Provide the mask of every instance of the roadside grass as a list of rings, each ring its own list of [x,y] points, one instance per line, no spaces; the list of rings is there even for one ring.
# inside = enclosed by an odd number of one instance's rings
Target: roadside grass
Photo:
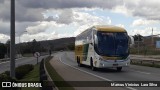
[[[23,77],[24,78],[19,81],[29,82],[33,82],[31,81],[35,82],[39,82],[39,76],[40,78],[39,73],[39,64],[35,65],[33,70],[28,73],[28,74]],[[40,88],[35,88],[27,87],[23,87],[25,88],[21,88],[21,90],[40,90]]]
[[[33,57],[33,54],[31,53],[27,53],[22,55],[24,56],[22,57]]]
[[[153,64],[141,63],[135,62],[131,62],[132,65],[136,65],[145,66],[151,67],[160,68],[160,65],[158,64]]]
[[[45,65],[48,72],[54,83],[58,88],[60,90],[76,90],[66,82],[65,81],[56,71],[51,65],[49,62],[50,61],[52,57],[50,56],[51,57],[47,57],[45,61]],[[64,83],[62,84],[66,86],[67,87],[62,87],[59,85],[63,83],[55,82],[57,81],[61,81]]]

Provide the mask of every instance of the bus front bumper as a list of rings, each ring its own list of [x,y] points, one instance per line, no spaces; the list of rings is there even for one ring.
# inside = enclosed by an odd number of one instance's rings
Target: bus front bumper
[[[130,60],[115,60],[117,61],[113,60],[102,60],[104,61],[100,61],[99,66],[99,68],[108,68],[121,67],[128,67],[130,64]]]

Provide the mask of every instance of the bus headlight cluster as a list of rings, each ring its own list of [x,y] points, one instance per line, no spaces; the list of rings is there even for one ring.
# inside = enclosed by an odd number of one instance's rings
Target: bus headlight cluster
[[[103,61],[105,60],[101,57],[99,57],[100,62],[101,61]]]
[[[102,63],[99,64],[104,67],[105,65]]]
[[[129,66],[131,64],[128,62],[127,61],[126,66]]]
[[[100,61],[103,60],[100,56],[99,59]]]
[[[126,59],[126,61],[129,60],[130,60],[130,59],[129,55]]]

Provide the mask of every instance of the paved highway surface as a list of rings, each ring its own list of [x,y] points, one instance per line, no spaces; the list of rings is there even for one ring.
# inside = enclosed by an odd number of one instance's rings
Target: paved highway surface
[[[16,67],[24,64],[36,64],[37,63],[37,59],[34,57],[25,57],[23,58],[17,59],[15,65]],[[8,61],[6,62],[1,62],[0,65],[0,73],[4,72],[5,71],[10,70],[10,62]],[[47,56],[45,56],[40,56],[39,59],[39,63],[42,59],[43,58]]]
[[[131,65],[130,67],[123,68],[121,72],[117,72],[116,69],[100,69],[97,71],[93,71],[88,67],[84,66],[86,67],[78,67],[76,62],[74,58],[74,53],[72,52],[62,52],[58,54],[59,60],[64,66],[67,66],[67,68],[73,68],[77,70],[82,73],[88,74],[95,77],[96,78],[98,78],[102,80],[103,81],[160,81],[160,70],[159,68],[155,68],[142,66]],[[128,87],[124,89],[133,90],[160,90],[160,87]]]

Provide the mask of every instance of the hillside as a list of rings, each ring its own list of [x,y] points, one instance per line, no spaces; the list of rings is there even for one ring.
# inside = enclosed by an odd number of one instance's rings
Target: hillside
[[[51,47],[52,49],[55,48],[60,48],[68,46],[66,45],[74,44],[75,40],[75,37],[72,37],[68,38],[62,38],[53,40],[39,41],[39,42],[43,47],[47,48]]]
[[[17,53],[25,54],[26,53],[42,52],[48,52],[50,50],[54,51],[67,50],[73,50],[74,48],[75,37],[70,37],[68,38],[63,38],[52,40],[38,41],[34,40],[31,42],[27,42],[19,44],[16,44],[16,49]]]

